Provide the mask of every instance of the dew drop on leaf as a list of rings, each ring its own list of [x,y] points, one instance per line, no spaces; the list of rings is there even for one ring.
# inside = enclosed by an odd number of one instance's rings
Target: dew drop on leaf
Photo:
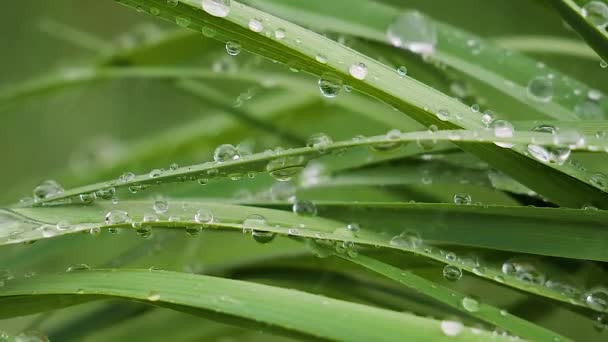
[[[340,77],[333,73],[326,72],[322,74],[320,80],[319,78],[318,84],[320,91],[323,96],[327,98],[334,98],[339,95],[343,87],[343,81]]]
[[[225,17],[229,15],[230,11],[231,1],[229,0],[202,0],[202,6],[203,10],[213,16],[220,17]]]
[[[459,267],[452,265],[445,265],[443,269],[443,277],[447,280],[451,281],[455,281],[459,280],[462,276],[462,271]]]
[[[424,55],[431,54],[435,51],[435,47],[437,43],[437,35],[435,27],[431,20],[426,17],[421,13],[416,11],[406,11],[401,14],[391,23],[387,29],[387,36],[389,41],[393,46],[409,50],[415,53]]]

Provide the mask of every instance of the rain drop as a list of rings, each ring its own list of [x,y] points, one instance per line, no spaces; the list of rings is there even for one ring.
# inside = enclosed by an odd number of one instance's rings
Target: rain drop
[[[363,80],[367,77],[368,71],[367,66],[363,63],[355,63],[350,66],[349,71],[350,75],[355,78],[359,80]]]
[[[600,27],[608,25],[608,5],[607,5],[601,1],[590,1],[581,8],[581,12],[584,17],[590,22],[595,25]]]
[[[437,35],[434,24],[421,13],[416,11],[408,11],[399,15],[389,26],[387,30],[387,35],[388,39],[393,46],[409,50],[418,54],[431,54],[435,51],[435,47],[437,43]]]
[[[465,310],[471,312],[475,312],[479,311],[479,303],[476,299],[469,297],[464,297],[461,302],[462,305]]]
[[[106,214],[105,219],[105,223],[111,225],[123,224],[129,221],[129,216],[127,212],[119,210],[111,210]]]
[[[41,183],[36,187],[34,188],[33,192],[33,196],[36,201],[42,200],[56,196],[61,195],[64,191],[63,187],[60,184],[53,180],[48,180]]]
[[[454,194],[453,201],[454,203],[460,205],[468,205],[472,204],[472,198],[469,194],[465,193],[459,193],[455,195]]]
[[[445,265],[443,269],[443,277],[447,280],[451,281],[455,281],[459,280],[462,276],[462,270],[456,266],[452,265]]]
[[[540,161],[546,163],[554,163],[560,165],[564,164],[568,159],[572,151],[568,148],[560,147],[547,147],[540,145],[534,144],[530,144],[526,147],[531,156]],[[531,130],[534,132],[552,134],[554,137],[557,131],[556,128],[550,125],[540,125]]]
[[[238,42],[232,41],[228,41],[225,47],[228,54],[232,56],[236,56],[240,54],[242,47],[240,43]]]
[[[547,102],[551,100],[553,96],[553,84],[551,80],[545,77],[540,76],[532,79],[528,84],[527,89],[527,93],[529,97],[535,100],[542,102]]]
[[[226,17],[230,13],[230,9],[231,1],[229,0],[202,0],[202,6],[203,10],[213,16],[220,17]]]
[[[240,155],[238,149],[234,146],[230,144],[224,144],[217,147],[214,152],[214,157],[213,157],[216,162],[226,162],[239,159]]]
[[[315,205],[310,201],[296,201],[292,206],[292,212],[300,216],[315,216],[317,213],[317,209]]]
[[[259,20],[254,18],[249,21],[249,29],[257,33],[261,32],[264,30],[264,26],[262,22]]]
[[[457,336],[462,332],[463,328],[463,324],[461,322],[445,320],[441,322],[441,329],[443,333],[447,336]]]
[[[405,66],[401,66],[397,68],[397,73],[401,76],[406,76],[408,71],[406,67]]]
[[[509,138],[513,137],[514,132],[514,128],[512,124],[505,120],[497,120],[492,123],[493,132],[495,136],[499,138]],[[499,142],[494,142],[497,146],[505,148],[510,148],[515,145],[511,143]]]
[[[338,96],[343,87],[343,81],[340,77],[333,73],[326,73],[328,72],[322,74],[318,82],[319,88],[322,95],[327,98],[334,98]]]
[[[587,305],[592,309],[599,311],[608,311],[608,288],[602,287],[596,287],[586,292],[584,297]]]

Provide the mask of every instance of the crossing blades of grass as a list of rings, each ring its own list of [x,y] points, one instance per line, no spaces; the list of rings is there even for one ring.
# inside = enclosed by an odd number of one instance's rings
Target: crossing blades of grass
[[[74,297],[82,301],[109,298],[119,298],[139,301],[188,313],[258,327],[267,327],[280,332],[302,337],[336,340],[371,341],[379,338],[400,341],[404,339],[429,340],[484,340],[491,336],[482,330],[478,336],[468,329],[461,329],[455,338],[446,336],[442,330],[441,322],[408,314],[395,312],[286,289],[247,282],[190,274],[161,271],[137,270],[91,270],[57,275],[40,276],[34,281],[30,279],[14,279],[0,290],[0,316],[6,318],[21,314],[51,309],[60,301],[68,304]],[[350,336],[344,337],[346,331]]]
[[[400,110],[425,125],[435,124],[444,129],[459,127],[475,130],[484,127],[478,117],[472,114],[467,106],[408,77],[402,77],[390,68],[315,33],[268,14],[233,1],[230,10],[230,14],[225,18],[214,17],[200,10],[200,1],[183,0],[175,7],[169,6],[166,2],[157,0],[121,0],[123,4],[148,11],[153,7],[160,10],[158,17],[180,23],[194,30],[201,31],[205,28],[216,33],[216,38],[237,41],[243,48],[289,65],[293,68],[322,76],[327,81],[337,83],[346,82],[355,88]],[[463,143],[458,143],[462,148],[474,154],[532,189],[563,206],[579,208],[591,201],[598,207],[608,207],[608,195],[590,183],[589,179],[591,175],[581,170],[575,171],[573,167],[541,164],[524,156],[525,148],[516,146],[509,150],[493,146]],[[267,28],[286,30],[288,38],[278,39],[271,35],[267,36],[248,30],[250,20],[257,17],[264,17]],[[348,68],[355,63],[364,63],[370,76],[361,81],[349,75]],[[436,114],[442,110],[452,114],[445,121],[439,119]],[[327,60],[326,64],[317,62],[315,57],[322,50]],[[333,72],[336,76],[328,76],[327,72]]]
[[[561,288],[550,288],[543,285],[518,279],[516,274],[504,274],[499,266],[481,261],[479,265],[466,258],[446,258],[448,251],[424,244],[426,233],[431,241],[447,241],[440,234],[450,234],[449,238],[459,241],[464,245],[480,245],[500,249],[560,255],[562,249],[570,256],[585,253],[589,256],[605,255],[602,239],[581,244],[577,235],[582,225],[596,234],[602,234],[603,227],[593,224],[604,219],[604,211],[589,211],[587,215],[581,216],[578,211],[558,209],[512,208],[484,208],[480,206],[432,205],[384,205],[372,204],[368,206],[375,218],[386,217],[381,227],[371,223],[355,234],[346,228],[347,223],[318,217],[299,216],[287,211],[195,201],[171,201],[169,210],[161,217],[149,218],[153,203],[146,201],[124,201],[118,206],[102,202],[84,207],[64,206],[26,208],[1,211],[2,224],[0,245],[12,244],[60,236],[100,228],[125,228],[136,231],[140,234],[150,234],[155,228],[176,228],[197,233],[204,227],[243,231],[263,231],[277,234],[330,242],[337,246],[344,242],[351,242],[363,246],[378,246],[414,253],[473,272],[479,276],[526,291],[572,304],[586,306],[579,296],[562,292]],[[501,219],[508,229],[511,219],[516,224],[520,224],[522,215],[529,218],[543,217],[546,221],[536,221],[528,226],[513,231],[513,238],[488,238],[495,232],[488,228]],[[324,207],[321,202],[318,209],[324,215],[350,220],[359,218],[339,208],[348,208],[352,204],[338,205],[335,211],[330,206]],[[405,208],[403,216],[394,215],[395,220],[391,221],[381,209],[392,208]],[[553,216],[562,220],[559,230],[555,233],[556,221],[543,216],[548,214],[547,210],[555,210]],[[435,208],[440,208],[435,224],[429,226],[429,215]],[[410,243],[411,231],[421,234],[422,240]],[[542,247],[532,243],[522,244],[527,238],[537,241],[543,240]],[[447,230],[449,219],[456,222],[455,231]],[[405,217],[412,225],[403,226],[398,224]],[[58,222],[68,222],[60,229],[56,228]],[[392,215],[400,211],[388,210]],[[485,215],[491,210],[494,215]],[[262,215],[261,219],[251,215]],[[477,222],[468,226],[466,222]],[[578,252],[570,246],[577,246]]]

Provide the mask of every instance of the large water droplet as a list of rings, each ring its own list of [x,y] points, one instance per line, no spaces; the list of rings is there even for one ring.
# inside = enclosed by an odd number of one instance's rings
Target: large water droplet
[[[339,94],[343,87],[343,81],[337,74],[327,72],[322,74],[318,82],[319,88],[322,95],[328,98],[334,98]]]
[[[105,216],[105,220],[106,224],[113,225],[122,224],[127,222],[130,220],[127,212],[120,210],[110,210]]]
[[[363,63],[355,63],[350,66],[349,71],[350,75],[355,78],[359,80],[363,80],[367,77],[368,71],[367,66]]]
[[[453,200],[454,203],[460,205],[468,205],[472,204],[472,196],[466,193],[459,193],[454,195]]]
[[[514,132],[514,128],[512,124],[505,120],[497,120],[492,123],[493,132],[495,136],[501,138],[509,138],[513,137]],[[515,145],[511,143],[501,142],[494,142],[497,146],[505,148],[510,148]]]
[[[228,54],[232,56],[236,56],[240,54],[242,47],[240,43],[235,41],[227,41],[225,47]]]
[[[536,285],[540,285],[544,284],[546,276],[536,268],[536,266],[531,262],[526,260],[518,259],[511,259],[504,262],[501,269],[504,274],[508,275],[513,276],[520,281],[527,283]]]
[[[588,306],[593,309],[599,311],[608,311],[608,288],[602,287],[595,287],[585,293],[585,301]]]
[[[552,99],[554,90],[552,81],[545,77],[540,76],[532,79],[528,84],[527,89],[527,93],[529,97],[538,101],[544,102],[548,102]]]
[[[194,220],[198,223],[205,225],[208,225],[214,222],[215,219],[213,213],[208,210],[202,209],[197,211],[194,217]]]
[[[388,39],[393,46],[409,50],[418,54],[430,54],[434,52],[437,41],[437,36],[435,27],[433,23],[421,13],[416,11],[408,11],[399,15],[389,26],[387,30],[387,35]]]
[[[288,156],[286,157],[279,158],[271,160],[267,165],[266,169],[270,174],[274,178],[279,181],[284,182],[291,180],[293,177],[303,169],[305,163],[305,159],[301,156]]]
[[[212,15],[218,17],[225,17],[229,15],[231,2],[230,0],[202,0],[202,6],[203,10]]]
[[[601,1],[590,1],[581,8],[581,13],[588,21],[597,26],[606,26],[608,23],[608,5]]]
[[[386,133],[386,142],[375,143],[369,147],[374,151],[379,152],[388,152],[393,151],[401,147],[404,143],[400,140],[403,132],[397,129],[393,129]]]
[[[57,182],[53,180],[46,180],[39,184],[38,186],[34,188],[33,192],[33,196],[36,201],[42,200],[56,196],[62,194],[64,191],[63,187]]]
[[[479,303],[476,299],[469,297],[464,297],[461,302],[462,305],[465,310],[471,312],[475,312],[479,311]]]
[[[310,201],[297,201],[293,204],[292,209],[293,213],[294,213],[300,216],[315,216],[317,213],[317,209],[315,205]]]
[[[240,158],[240,155],[238,149],[234,146],[230,144],[224,144],[217,147],[214,152],[214,160],[217,162],[227,162],[232,160],[236,160]]]
[[[605,191],[608,191],[608,177],[606,174],[602,173],[596,173],[592,175],[591,175],[589,180],[591,184]]]
[[[260,20],[253,18],[249,21],[249,29],[253,31],[258,33],[264,30],[264,26],[262,22]]]
[[[443,269],[443,277],[447,280],[451,281],[455,281],[459,280],[462,276],[462,270],[456,266],[452,265],[446,265]]]
[[[551,147],[534,144],[528,144],[527,149],[531,156],[540,161],[546,163],[554,163],[560,165],[564,164],[568,159],[572,151],[568,148]],[[531,130],[534,132],[543,133],[547,133],[555,136],[556,132],[557,132],[556,128],[550,125],[540,125]]]
[[[463,324],[461,322],[445,320],[441,322],[441,329],[443,333],[447,336],[457,336],[462,332],[463,328]]]

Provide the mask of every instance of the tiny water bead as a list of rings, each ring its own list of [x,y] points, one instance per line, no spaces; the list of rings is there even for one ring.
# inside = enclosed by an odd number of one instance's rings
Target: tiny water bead
[[[35,201],[43,200],[49,198],[62,194],[64,191],[63,187],[57,182],[53,180],[44,181],[34,188],[33,192],[33,196]]]
[[[393,46],[409,50],[415,53],[424,55],[431,54],[435,51],[435,47],[437,43],[437,35],[435,27],[431,20],[426,17],[421,13],[417,11],[406,11],[401,14],[391,23],[387,29],[387,36],[389,41]]]
[[[296,201],[292,206],[292,212],[300,216],[315,216],[317,213],[317,208],[313,202],[304,200],[305,201]]]
[[[602,173],[595,173],[590,176],[589,180],[591,184],[607,192],[608,188],[608,177],[606,174]]]
[[[135,178],[135,174],[131,172],[126,172],[119,177],[118,180],[121,183],[127,183],[133,181]]]
[[[479,311],[479,302],[475,299],[471,297],[464,297],[461,302],[462,305],[465,310],[471,312],[475,312]]]
[[[537,270],[536,266],[530,261],[521,259],[509,259],[502,264],[501,270],[503,274],[513,276],[518,280],[525,283],[532,284],[541,285],[545,283],[546,276],[544,274]]]
[[[202,0],[202,6],[203,10],[213,16],[220,17],[225,17],[229,15],[230,11],[231,1],[229,0]]]
[[[323,54],[317,54],[315,57],[316,61],[322,64],[326,64],[327,62],[327,57]]]
[[[359,231],[360,229],[360,225],[357,223],[349,223],[346,228],[347,228],[348,231],[355,233]]]
[[[167,212],[169,208],[169,204],[167,200],[161,198],[154,201],[153,208],[156,214],[163,214]]]
[[[436,115],[439,120],[444,121],[449,121],[450,119],[450,114],[448,110],[444,109],[441,109],[437,111]]]
[[[226,162],[234,160],[239,160],[240,156],[238,149],[234,146],[230,144],[224,144],[217,147],[214,152],[214,161],[219,162]]]
[[[472,204],[472,196],[466,193],[459,193],[454,195],[453,200],[454,203],[460,205],[468,205]]]
[[[595,25],[601,27],[608,25],[608,5],[601,1],[590,1],[581,8],[581,12],[584,17],[590,22]]]
[[[176,23],[178,26],[186,28],[190,26],[191,22],[190,18],[179,16],[178,15],[175,19]]]
[[[96,199],[96,194],[94,193],[82,193],[84,194],[80,194],[79,197],[81,202],[87,204],[93,203]]]
[[[527,90],[528,97],[541,102],[548,102],[552,99],[554,91],[553,82],[549,78],[540,76],[534,78],[528,83]]]
[[[480,105],[478,104],[472,104],[470,107],[471,111],[474,113],[478,113],[480,110]]]
[[[250,20],[248,25],[250,30],[258,33],[263,31],[264,30],[264,26],[262,22],[259,20],[254,18],[250,19]]]
[[[91,269],[92,268],[88,265],[83,263],[79,264],[76,264],[72,265],[67,268],[66,272],[71,272],[86,271]]]
[[[159,177],[163,174],[163,170],[159,169],[154,169],[150,171],[148,175],[150,179],[151,178],[155,178]]]
[[[442,332],[444,333],[444,335],[453,337],[454,336],[458,336],[462,331],[464,326],[461,322],[445,320],[442,320],[440,324]]]
[[[275,37],[275,38],[280,40],[285,38],[286,36],[286,31],[283,29],[280,28],[274,31]]]
[[[225,46],[227,53],[231,56],[236,56],[240,54],[242,47],[240,43],[235,41],[227,41]]]
[[[462,271],[459,267],[452,265],[445,265],[443,269],[443,277],[447,280],[452,281],[456,281],[462,278]]]
[[[492,123],[492,128],[495,136],[499,138],[509,138],[513,137],[514,133],[514,129],[513,125],[509,122],[505,120],[497,120]],[[515,145],[511,143],[499,142],[494,142],[497,146],[505,148],[510,148]]]
[[[530,144],[526,147],[531,156],[540,161],[546,163],[554,163],[558,165],[562,165],[569,159],[571,152],[570,148],[560,147],[550,147],[534,144]],[[552,136],[556,136],[557,129],[550,125],[540,125],[535,127],[532,131],[534,132],[551,134]]]
[[[368,71],[367,66],[363,63],[355,63],[350,66],[349,71],[350,75],[355,78],[359,80],[363,80],[367,77]]]
[[[155,302],[161,299],[161,298],[160,294],[156,291],[150,291],[147,296],[147,300]]]
[[[342,79],[338,75],[331,73],[326,72],[322,74],[320,80],[319,78],[318,84],[320,91],[323,96],[327,98],[334,98],[338,96],[342,89],[344,84]]]
[[[116,189],[113,187],[108,187],[110,188],[101,189],[96,191],[95,193],[96,197],[106,200],[110,200],[111,199],[115,196],[116,192]]]
[[[401,76],[406,76],[408,71],[406,66],[401,66],[397,68],[397,73]]]
[[[599,311],[608,311],[608,288],[602,287],[596,287],[586,292],[584,296],[585,302],[590,308]]]
[[[495,117],[492,111],[488,110],[485,110],[482,115],[481,120],[484,125],[484,126],[489,127],[495,119]]]
[[[123,224],[129,221],[130,219],[128,214],[126,211],[118,210],[110,210],[105,216],[105,223],[111,225]]]

